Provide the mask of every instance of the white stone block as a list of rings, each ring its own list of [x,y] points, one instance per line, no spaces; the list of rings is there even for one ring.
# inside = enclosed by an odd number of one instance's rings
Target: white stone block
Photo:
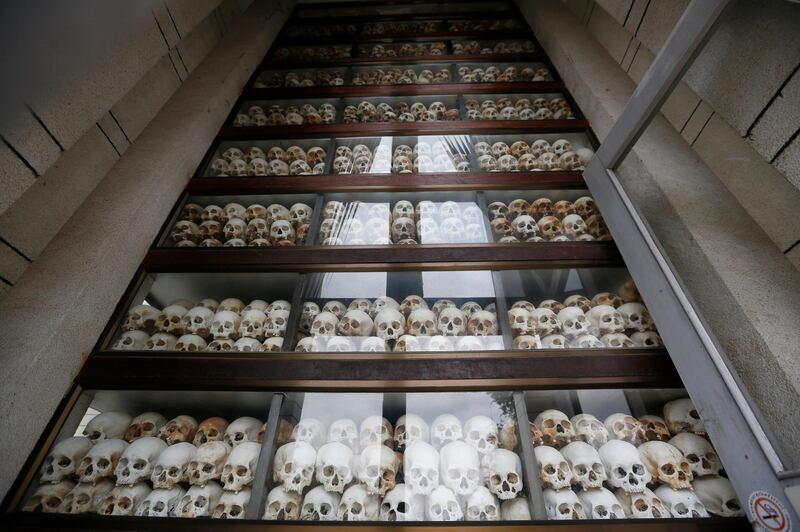
[[[0,213],[4,212],[10,206],[35,182],[36,176],[12,150],[4,142],[0,142]]]
[[[632,36],[616,19],[602,8],[597,6],[593,10],[589,19],[587,27],[591,33],[617,62],[621,62],[630,42]]]
[[[221,34],[219,26],[213,14],[211,14],[198,25],[178,44],[177,49],[184,64],[189,74],[197,67],[220,40]]]
[[[4,243],[0,241],[0,276],[12,284],[16,282],[29,265],[31,263]]]
[[[800,124],[800,71],[797,71],[758,120],[752,130],[748,138],[755,149],[767,160],[771,160],[795,132]]]
[[[620,25],[624,25],[629,12],[632,6],[634,0],[597,0],[597,4],[617,21]]]
[[[800,137],[795,137],[793,141],[786,147],[774,161],[775,166],[786,178],[794,187],[800,188]],[[797,207],[800,203],[795,203],[795,218],[797,213]],[[800,238],[800,233],[794,236]]]
[[[1,133],[4,137],[35,171],[39,175],[43,174],[61,155],[61,150],[54,140],[24,105],[19,104],[14,112],[9,109],[6,125]]]

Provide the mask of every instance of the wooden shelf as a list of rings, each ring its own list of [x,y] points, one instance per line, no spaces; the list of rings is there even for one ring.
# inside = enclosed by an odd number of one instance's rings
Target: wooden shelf
[[[100,352],[87,359],[75,382],[85,389],[170,389],[178,385],[181,389],[282,390],[296,389],[331,390],[383,390],[422,391],[510,389],[555,389],[645,387],[665,388],[682,386],[666,350],[659,348],[623,349],[601,349],[474,352],[392,353],[239,353]]]
[[[260,64],[256,70],[328,68],[332,67],[380,65],[390,63],[394,65],[413,64],[443,63],[486,62],[506,63],[547,62],[547,55],[541,52],[530,52],[532,53],[507,54],[435,55],[415,57],[385,57],[381,58],[359,57],[338,58],[320,62],[304,62],[289,60],[278,60],[273,57],[268,58]]]
[[[458,82],[435,84],[362,85],[303,87],[249,88],[244,91],[242,97],[243,101],[253,100],[319,98],[362,97],[406,96],[497,93],[531,94],[561,92],[565,90],[564,81],[547,81],[543,82],[522,82],[464,83]]]
[[[388,33],[377,35],[358,33],[354,34],[306,37],[280,37],[273,46],[309,46],[331,44],[378,44],[386,41],[409,42],[422,42],[436,40],[444,41],[457,40],[532,40],[530,31],[522,29],[510,30],[464,31],[459,32],[441,31],[418,34],[412,33]],[[394,20],[408,20],[401,17]],[[439,20],[438,16],[432,19]]]

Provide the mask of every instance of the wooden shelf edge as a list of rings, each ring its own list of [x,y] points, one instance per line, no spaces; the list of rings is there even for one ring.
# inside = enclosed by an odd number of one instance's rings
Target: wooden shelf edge
[[[543,82],[505,82],[483,83],[463,83],[459,82],[428,84],[366,85],[321,86],[313,87],[292,87],[250,88],[244,90],[242,98],[244,101],[277,99],[363,97],[409,96],[464,94],[499,93],[529,94],[559,92],[567,90],[563,81],[545,81]]]
[[[507,63],[546,62],[548,59],[546,54],[542,52],[532,52],[517,54],[487,54],[435,55],[415,57],[386,57],[382,58],[358,57],[337,58],[322,62],[293,62],[289,60],[277,60],[273,57],[268,57],[258,66],[257,70],[276,69],[305,69],[373,65],[391,63],[395,65],[402,64],[432,64],[460,62],[458,63],[486,62]]]

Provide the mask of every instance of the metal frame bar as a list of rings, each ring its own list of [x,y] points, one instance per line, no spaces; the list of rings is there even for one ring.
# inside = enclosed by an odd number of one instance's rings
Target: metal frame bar
[[[715,442],[724,463],[735,464],[727,473],[751,520],[755,519],[747,503],[750,494],[760,490],[769,492],[784,504],[791,520],[797,521],[796,512],[785,494],[780,479],[785,473],[783,464],[734,374],[729,368],[721,346],[708,331],[702,318],[694,308],[681,283],[647,224],[623,189],[614,170],[633,147],[713,32],[730,0],[694,0],[687,8],[614,126],[600,146],[584,174],[587,185],[600,208],[629,270],[658,324],[660,333],[694,403],[703,417],[708,432]]]

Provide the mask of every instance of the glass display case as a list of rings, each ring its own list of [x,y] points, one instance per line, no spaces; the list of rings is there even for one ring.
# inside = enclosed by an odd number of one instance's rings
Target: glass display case
[[[327,68],[321,68],[312,70],[297,69],[263,70],[259,73],[253,84],[253,88],[307,87],[341,86],[345,84],[345,69]]]
[[[508,54],[519,54],[536,52],[536,48],[533,42],[528,40],[459,40],[451,42],[452,52],[453,55],[485,55]]]
[[[349,36],[357,34],[358,26],[356,23],[328,23],[324,24],[293,24],[286,27],[283,31],[283,36],[291,38],[313,38],[321,36],[325,37],[342,36]]]
[[[294,100],[296,99],[262,101],[258,100],[250,100],[243,102],[230,124],[235,127],[303,125],[332,124],[340,121],[339,107],[339,100],[332,98]]]
[[[325,174],[330,163],[328,155],[331,144],[330,139],[306,139],[291,140],[275,139],[244,141],[224,141],[217,143],[206,157],[206,166],[202,173],[206,177],[224,177],[269,176],[273,177],[315,175]]]
[[[459,63],[454,66],[457,75],[453,78],[461,83],[526,82],[540,82],[553,81],[552,73],[544,63],[514,63],[475,62],[471,63]]]
[[[388,34],[420,34],[440,32],[444,30],[444,21],[440,20],[424,20],[420,21],[412,20],[399,20],[397,21],[384,21],[368,22],[363,25],[362,30],[362,35],[374,35],[378,36]]]
[[[273,59],[278,62],[320,62],[330,60],[350,58],[352,55],[352,44],[339,44],[335,45],[303,46],[286,46],[278,47],[273,53]]]
[[[463,117],[468,120],[557,120],[574,119],[575,115],[569,103],[561,94],[552,93],[548,94],[472,94],[464,95],[463,108]],[[501,75],[494,72],[490,74]]]
[[[443,2],[439,3],[385,4],[378,4],[358,6],[341,6],[331,7],[309,6],[297,10],[296,14],[297,18],[359,17],[386,16],[430,15],[435,16],[442,13],[469,13],[504,12],[510,11],[511,7],[504,3],[480,2],[471,2],[466,4],[457,2]]]
[[[472,170],[471,161],[471,148],[468,136],[460,135],[441,136],[437,135],[430,136],[347,138],[336,139],[332,173],[339,175],[358,174],[400,174],[468,172]]]
[[[453,121],[461,119],[461,113],[456,95],[440,95],[436,96],[401,96],[370,98],[347,98],[343,99],[342,119],[344,123],[398,122],[404,123],[413,122]]]
[[[582,171],[594,153],[590,140],[585,133],[548,133],[539,134],[472,135],[473,147],[480,170],[485,172],[574,171]]]
[[[419,57],[449,55],[447,43],[443,41],[423,42],[388,42],[364,44],[358,45],[358,57],[378,58],[407,57]]]
[[[454,81],[451,66],[446,64],[412,64],[395,66],[388,64],[384,65],[365,67],[353,67],[350,84],[355,85],[404,85],[415,84],[448,83]]]

